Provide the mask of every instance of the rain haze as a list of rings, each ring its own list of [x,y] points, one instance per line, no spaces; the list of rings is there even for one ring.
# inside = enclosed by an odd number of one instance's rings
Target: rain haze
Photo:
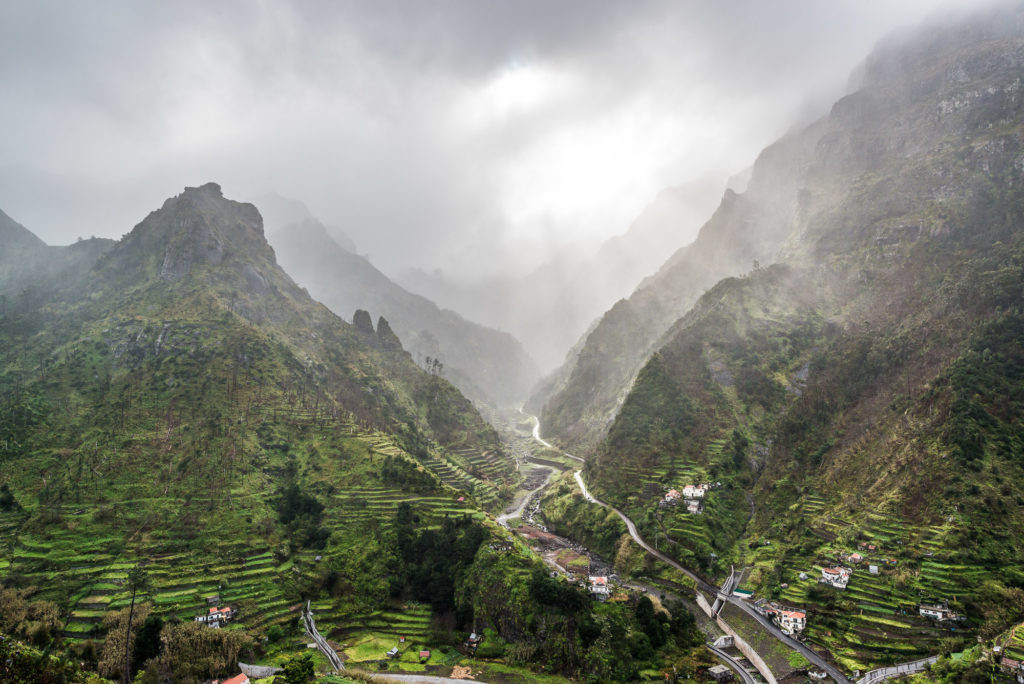
[[[935,12],[937,1],[805,2],[440,2],[4,3],[0,11],[4,58],[0,64],[0,86],[3,90],[0,208],[53,245],[89,235],[119,237],[181,187],[216,180],[230,198],[255,200],[269,192],[300,200],[322,221],[352,237],[359,251],[391,275],[417,267],[466,281],[496,273],[522,274],[558,249],[622,233],[661,188],[707,177],[724,178],[747,167],[760,149],[788,128],[825,110],[874,43],[887,32]]]

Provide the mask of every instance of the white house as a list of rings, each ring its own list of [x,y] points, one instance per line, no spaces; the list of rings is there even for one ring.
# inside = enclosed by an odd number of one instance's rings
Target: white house
[[[234,611],[229,607],[220,608],[218,607],[211,607],[207,613],[198,616],[193,619],[198,622],[203,623],[212,628],[219,628],[222,622],[227,623],[234,615]]]
[[[801,611],[797,611],[782,609],[771,609],[768,611],[776,623],[784,633],[791,634],[805,630],[806,625],[806,614]]]
[[[940,603],[930,604],[919,604],[919,615],[940,621],[958,620],[960,616],[955,612],[949,609],[948,603],[944,601]]]
[[[610,594],[607,577],[603,576],[589,576],[589,590],[591,595],[601,600],[606,599]]]
[[[693,485],[688,484],[683,489],[683,497],[688,499],[695,498],[703,498],[709,487],[707,484]]]
[[[822,577],[819,581],[840,589],[845,589],[848,585],[851,573],[850,569],[843,567],[835,567],[831,568],[822,568]]]

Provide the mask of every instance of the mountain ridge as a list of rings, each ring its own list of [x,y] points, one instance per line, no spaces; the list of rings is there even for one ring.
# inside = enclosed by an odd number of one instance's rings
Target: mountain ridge
[[[407,349],[421,366],[427,367],[427,358],[441,362],[446,376],[469,397],[494,407],[519,405],[537,377],[536,367],[516,339],[509,334],[490,329],[467,320],[454,311],[442,309],[426,298],[409,292],[392,281],[363,257],[351,252],[334,242],[324,225],[313,219],[276,230],[271,236],[281,260],[287,270],[298,275],[316,298],[328,305],[338,316],[347,317],[359,308],[386,318]]]
[[[1018,386],[1022,371],[1024,248],[1024,104],[1020,75],[1024,60],[1024,11],[1009,5],[980,13],[965,23],[933,24],[885,45],[868,61],[862,89],[839,100],[826,117],[798,133],[784,176],[763,177],[773,164],[756,165],[748,193],[729,197],[705,232],[727,217],[735,234],[758,219],[775,221],[777,263],[761,264],[715,283],[662,334],[628,386],[613,418],[593,429],[585,470],[594,492],[626,511],[648,536],[667,535],[669,552],[692,567],[724,572],[732,563],[752,567],[747,586],[759,595],[800,606],[815,616],[806,638],[825,644],[849,670],[881,656],[889,660],[939,650],[942,632],[883,607],[945,596],[966,619],[956,629],[992,635],[1019,621],[1020,550],[1008,542],[1024,531],[1024,510],[1012,485],[1022,473],[1024,406]],[[856,548],[875,550],[872,573],[854,572],[852,599],[805,581],[812,568],[846,563]],[[716,483],[704,515],[689,515],[658,504],[662,492],[693,480]],[[850,608],[866,596],[880,608],[890,640],[871,639],[872,619]],[[607,317],[606,344],[641,324],[613,310]],[[562,401],[583,416],[581,392]],[[565,443],[583,439],[565,430],[555,436]],[[941,569],[956,565],[956,578]]]

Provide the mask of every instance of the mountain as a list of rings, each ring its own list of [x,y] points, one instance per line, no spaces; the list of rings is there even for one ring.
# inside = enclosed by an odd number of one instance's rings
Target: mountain
[[[607,429],[635,376],[669,327],[693,305],[699,296],[721,278],[749,271],[756,263],[772,261],[789,233],[796,206],[787,200],[794,193],[791,171],[817,142],[817,128],[801,134],[788,136],[761,153],[756,162],[748,189],[742,195],[727,188],[719,205],[692,243],[678,249],[655,274],[645,279],[628,298],[620,299],[597,321],[567,356],[566,362],[539,385],[527,405],[540,414],[547,434],[558,437],[567,446],[576,450],[593,448]]]
[[[323,225],[312,218],[277,230],[271,237],[282,265],[319,300],[340,316],[350,317],[358,308],[385,317],[406,348],[421,366],[427,367],[428,360],[441,362],[445,376],[468,397],[491,406],[519,406],[538,377],[536,368],[519,343],[510,335],[472,323],[451,310],[442,310],[426,298],[412,294],[394,283],[367,260],[336,243]]]
[[[42,285],[37,273],[11,287],[40,286],[31,297],[17,299],[0,312],[0,530],[5,551],[0,570],[7,593],[0,603],[0,623],[21,630],[21,619],[6,610],[32,597],[31,609],[62,617],[32,637],[39,644],[62,634],[81,657],[112,676],[123,660],[99,653],[85,639],[117,631],[102,622],[128,603],[123,570],[142,561],[156,582],[150,591],[162,616],[206,612],[200,592],[221,593],[250,614],[246,624],[255,629],[293,621],[288,609],[320,569],[302,554],[316,549],[341,573],[359,572],[375,587],[346,593],[348,610],[387,598],[387,558],[374,541],[400,501],[416,503],[416,525],[430,525],[455,512],[467,513],[498,504],[500,487],[515,480],[511,460],[504,456],[496,433],[448,381],[419,369],[382,320],[356,328],[314,300],[277,265],[256,207],[224,198],[218,185],[210,183],[171,198],[85,268],[76,269],[73,286]],[[21,228],[6,224],[4,239],[41,255],[50,250]],[[391,506],[373,515],[366,496]]]
[[[65,288],[74,284],[114,242],[110,240],[94,238],[82,240],[68,246],[48,246],[30,231],[0,210],[0,295],[10,300],[39,297],[41,291],[59,287]]]
[[[209,183],[171,198],[65,284],[44,284],[19,271],[12,292],[31,281],[41,289],[0,311],[0,625],[4,672],[22,682],[51,678],[99,681],[77,669],[135,681],[205,681],[237,673],[239,660],[278,666],[309,653],[298,617],[303,606],[315,605],[317,627],[352,663],[376,670],[386,644],[408,636],[407,660],[425,646],[448,649],[474,629],[487,635],[478,656],[506,659],[493,667],[528,681],[537,677],[524,666],[578,678],[585,672],[603,680],[633,681],[666,658],[704,663],[703,640],[685,606],[668,601],[658,616],[650,599],[599,607],[577,584],[551,578],[542,558],[486,514],[506,504],[521,478],[495,432],[447,379],[417,367],[386,319],[359,309],[349,324],[310,297],[277,263],[255,206],[226,199],[217,184]],[[22,228],[8,225],[4,238],[36,255],[48,249]],[[230,606],[229,628],[211,629],[194,619]],[[433,663],[450,663],[445,651]]]
[[[499,278],[466,286],[453,282],[442,274],[419,271],[405,274],[400,280],[409,290],[423,294],[482,323],[509,331],[519,340],[545,373],[564,363],[566,352],[611,304],[630,293],[670,253],[693,240],[698,228],[714,207],[723,182],[709,178],[702,178],[692,182],[663,190],[645,208],[625,233],[596,246],[582,242],[562,249],[532,272],[520,278]]]
[[[1024,100],[1020,77],[1024,59],[1024,9],[1010,3],[970,15],[940,20],[882,42],[868,60],[859,89],[838,101],[824,118],[780,141],[760,155],[746,193],[728,193],[693,245],[679,252],[633,296],[612,308],[581,347],[568,384],[543,409],[546,433],[583,446],[593,489],[620,507],[677,559],[713,571],[748,565],[744,583],[760,595],[809,611],[808,640],[826,646],[849,670],[966,645],[957,634],[991,636],[1021,620],[1022,549],[1011,541],[1024,534],[1024,504],[1013,484],[1024,475],[1024,359],[1020,352],[1024,338]],[[712,484],[701,516],[658,505],[666,489],[700,481]],[[915,604],[927,599],[946,600],[965,617],[948,644],[949,630],[918,617]],[[836,591],[814,582],[818,568],[838,563],[856,567],[848,592]],[[875,570],[856,566],[859,547]]]
[[[259,206],[269,238],[273,238],[275,233],[286,226],[317,220],[305,204],[298,200],[284,197],[276,193],[267,193],[253,200],[254,205]],[[349,236],[335,226],[327,230],[332,241],[348,252],[356,253],[357,249],[355,244]]]
[[[91,362],[112,376],[131,368],[182,364],[193,373],[198,348],[205,348],[212,359],[221,356],[208,347],[230,327],[243,346],[252,345],[253,353],[281,355],[278,381],[290,393],[294,382],[300,382],[302,401],[327,402],[330,410],[342,410],[388,430],[413,428],[445,445],[450,439],[478,441],[482,448],[497,445],[495,433],[450,384],[417,368],[407,353],[379,339],[351,326],[309,297],[277,264],[273,250],[264,238],[261,216],[254,206],[224,199],[216,183],[188,189],[153,212],[118,243],[106,246],[73,291],[57,291],[36,323],[37,354],[56,354],[64,345],[92,337],[98,357]],[[470,429],[457,438],[450,434],[456,425],[441,426],[440,413],[428,412],[424,420],[421,403],[426,394],[449,405],[460,428]],[[167,387],[162,390],[163,400],[176,403],[176,387],[187,383],[165,367]],[[7,379],[32,377],[33,369],[13,363],[6,372]],[[19,239],[33,250],[47,249],[20,235]],[[388,323],[382,321],[377,331],[383,335]],[[246,367],[252,360],[233,361]]]

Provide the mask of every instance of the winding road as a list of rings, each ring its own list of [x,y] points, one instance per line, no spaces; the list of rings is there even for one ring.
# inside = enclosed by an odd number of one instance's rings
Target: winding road
[[[504,527],[508,527],[507,523],[511,519],[521,517],[523,511],[535,493],[545,488],[549,483],[555,472],[554,470],[551,470],[543,482],[537,487],[527,492],[523,497],[520,503],[516,508],[501,515],[496,518],[497,522]]]
[[[624,522],[630,535],[635,542],[649,553],[694,580],[700,590],[722,598],[747,613],[771,634],[787,646],[803,655],[810,662],[824,671],[839,684],[852,684],[850,680],[840,671],[807,646],[785,634],[769,620],[756,611],[748,604],[735,596],[720,594],[719,588],[677,562],[665,554],[652,547],[639,535],[635,523],[619,509],[594,497],[587,488],[582,478],[582,471],[578,470],[573,474],[586,500],[614,511]],[[534,418],[533,436],[540,443],[549,448],[556,448],[541,438],[539,419]],[[582,462],[584,460],[562,451],[566,456]]]

